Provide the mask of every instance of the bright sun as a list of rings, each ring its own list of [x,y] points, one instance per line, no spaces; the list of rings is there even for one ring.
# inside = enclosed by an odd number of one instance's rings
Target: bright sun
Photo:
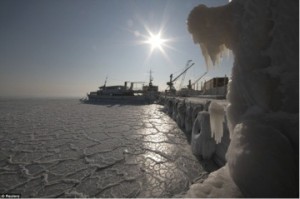
[[[153,50],[157,48],[161,50],[162,50],[162,47],[165,42],[165,40],[161,38],[161,35],[159,33],[155,35],[151,33],[150,32],[150,36],[146,42],[147,43],[151,45],[151,50]]]
[[[164,57],[164,58],[170,62],[171,62],[166,51],[167,47],[168,49],[172,49],[174,50],[170,44],[173,40],[172,38],[164,38],[163,31],[163,26],[158,32],[154,33],[144,24],[144,27],[145,29],[148,34],[147,35],[141,34],[138,32],[134,32],[134,34],[138,37],[142,37],[142,40],[139,40],[138,43],[143,45],[145,44],[149,45],[150,49],[149,53],[146,59],[147,62],[155,51],[160,52]]]

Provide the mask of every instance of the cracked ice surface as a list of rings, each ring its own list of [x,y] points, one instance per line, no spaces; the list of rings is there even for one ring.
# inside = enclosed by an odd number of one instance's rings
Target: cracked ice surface
[[[20,193],[24,197],[170,197],[185,192],[194,181],[207,175],[198,161],[192,154],[183,132],[179,130],[175,122],[159,109],[163,108],[158,105],[144,105],[140,106],[126,105],[121,106],[117,105],[111,106],[81,104],[74,100],[67,99],[53,100],[7,100],[1,99],[0,104],[0,193]]]

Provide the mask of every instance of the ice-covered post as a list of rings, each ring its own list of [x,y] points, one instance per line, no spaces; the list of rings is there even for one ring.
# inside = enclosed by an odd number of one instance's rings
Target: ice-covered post
[[[223,175],[219,173],[210,176],[207,180],[208,184],[213,180],[212,186],[223,180],[225,175],[228,182],[234,182],[245,197],[299,197],[299,191],[299,53],[299,1],[265,0],[234,0],[224,6],[209,8],[204,5],[199,5],[192,10],[188,18],[188,30],[192,34],[194,42],[200,45],[202,52],[208,66],[217,63],[225,47],[231,49],[235,57],[231,80],[228,86],[228,92],[227,96],[229,104],[226,112],[228,121],[231,140],[227,154],[227,163],[222,171],[230,172]],[[211,197],[223,197],[233,186],[223,190],[221,186],[209,189],[218,191],[216,195],[209,192]],[[231,197],[241,197],[232,193]]]

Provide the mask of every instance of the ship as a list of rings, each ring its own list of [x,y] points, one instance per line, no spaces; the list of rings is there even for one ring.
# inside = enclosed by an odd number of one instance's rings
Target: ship
[[[91,91],[91,92],[87,94],[87,98],[81,99],[82,102],[87,103],[155,103],[157,99],[158,101],[159,95],[158,86],[153,85],[152,80],[153,82],[152,73],[150,70],[150,78],[149,83],[148,85],[144,85],[141,87],[143,88],[138,90],[134,89],[134,84],[139,84],[145,82],[139,82],[125,81],[123,85],[118,85],[108,86],[106,85],[107,81],[107,77],[105,80],[104,85],[99,87],[100,88],[96,91]],[[130,83],[130,86],[128,86],[128,83]]]

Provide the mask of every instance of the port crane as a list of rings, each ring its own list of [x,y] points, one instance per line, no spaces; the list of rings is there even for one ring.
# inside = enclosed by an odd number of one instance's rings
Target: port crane
[[[181,76],[187,72],[187,70],[191,68],[194,64],[192,61],[193,60],[188,60],[186,66],[185,70],[176,77],[173,80],[173,74],[170,75],[170,80],[171,81],[167,82],[167,84],[169,87],[169,91],[173,93],[177,92],[176,91],[175,87],[174,86],[174,82]]]
[[[190,79],[189,82],[189,83],[187,87],[189,88],[187,89],[196,89],[194,88],[196,83],[200,81],[208,72],[207,70],[206,72],[197,79],[196,79],[192,84]]]

